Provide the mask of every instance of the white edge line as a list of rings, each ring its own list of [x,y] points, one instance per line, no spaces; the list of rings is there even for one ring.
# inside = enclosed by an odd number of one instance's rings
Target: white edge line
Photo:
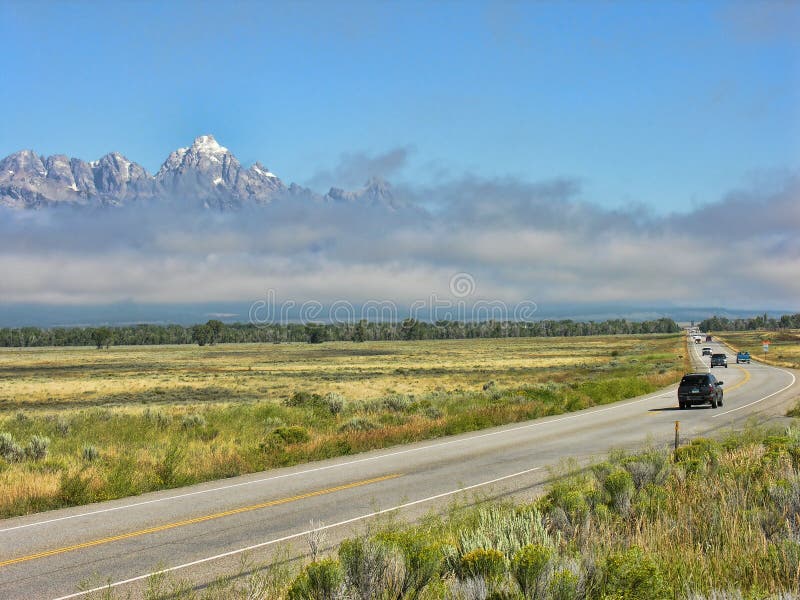
[[[428,497],[341,521],[333,524],[323,526],[256,544],[164,569],[90,589],[59,597],[53,600],[66,600],[117,587],[145,579],[154,576],[171,572],[253,550],[300,537],[315,531],[331,529],[390,512],[399,510],[473,489],[516,477],[542,469],[542,466],[532,468],[484,482],[460,488]]]
[[[717,418],[740,410],[761,402],[786,390],[793,386],[796,382],[796,378],[794,374],[788,371],[781,369],[775,369],[781,372],[788,374],[792,379],[791,383],[784,387],[772,393],[752,402],[738,407],[712,416],[711,418]]]
[[[262,483],[327,470],[339,468],[370,461],[461,443],[469,442],[477,439],[504,434],[554,423],[583,417],[620,408],[673,394],[674,390],[666,392],[631,401],[621,401],[610,406],[576,414],[572,414],[545,421],[539,421],[516,427],[503,429],[498,431],[474,435],[464,438],[429,444],[417,448],[407,449],[325,466],[279,475],[208,489],[201,490],[119,506],[49,519],[0,529],[0,534],[15,530],[39,526],[47,524],[121,510],[203,494]]]

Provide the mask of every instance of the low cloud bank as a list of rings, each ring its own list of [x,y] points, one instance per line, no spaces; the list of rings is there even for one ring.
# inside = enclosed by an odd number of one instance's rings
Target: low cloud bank
[[[512,179],[482,180],[468,177],[425,189],[398,188],[394,192],[407,208],[328,202],[299,196],[228,213],[192,209],[166,202],[99,210],[0,211],[0,303],[98,304],[115,302],[168,303],[258,301],[272,288],[281,298],[322,302],[388,300],[404,304],[431,297],[453,298],[450,282],[455,273],[467,273],[474,279],[471,300],[533,301],[543,306],[562,302],[800,308],[800,176],[786,173],[727,194],[722,200],[689,213],[657,217],[642,209],[608,210],[581,199],[581,181],[562,178],[530,184]],[[362,157],[349,157],[339,169],[363,175]],[[403,153],[380,158],[383,170],[390,170],[405,160]]]

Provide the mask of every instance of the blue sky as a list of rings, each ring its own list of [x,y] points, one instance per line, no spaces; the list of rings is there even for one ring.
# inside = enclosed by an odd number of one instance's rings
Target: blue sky
[[[566,176],[582,181],[582,199],[608,207],[640,204],[657,213],[684,211],[719,200],[724,194],[767,171],[797,169],[800,144],[800,44],[791,34],[800,29],[797,3],[526,2],[300,2],[260,3],[37,2],[6,0],[0,4],[0,47],[6,58],[0,83],[0,156],[28,147],[42,154],[64,153],[90,160],[116,149],[154,172],[170,151],[210,132],[247,164],[259,159],[286,181],[330,185],[319,172],[334,172],[343,154],[377,155],[399,148],[409,149],[407,160],[389,176],[394,183],[431,183],[469,173],[485,178],[515,178],[526,182]]]

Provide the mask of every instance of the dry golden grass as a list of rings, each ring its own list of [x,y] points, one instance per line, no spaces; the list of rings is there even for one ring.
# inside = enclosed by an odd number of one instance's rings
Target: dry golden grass
[[[649,341],[663,338],[613,336],[605,337],[484,339],[441,341],[350,343],[222,345],[202,348],[194,346],[116,347],[105,350],[85,348],[0,349],[0,408],[56,408],[137,403],[227,402],[241,400],[283,400],[299,389],[318,393],[337,392],[353,400],[375,397],[389,393],[425,393],[439,390],[473,389],[492,379],[500,387],[547,380],[562,380],[575,368],[591,368],[610,362],[613,350],[623,355],[638,350],[645,353],[664,352],[663,345]]]
[[[678,380],[687,357],[683,335],[488,339],[446,341],[214,346],[123,347],[104,350],[77,348],[0,350],[0,430],[22,449],[35,436],[46,436],[51,442],[46,460],[0,458],[3,495],[0,499],[0,515],[7,516],[106,499],[458,433],[575,410],[647,393]],[[301,440],[280,437],[287,427],[299,429]],[[335,392],[336,411],[325,403],[328,392]]]
[[[737,351],[744,350],[749,351],[753,359],[773,365],[794,368],[800,368],[800,330],[786,330],[782,331],[762,331],[728,332],[715,336],[720,340],[724,341]],[[770,343],[769,351],[765,355],[761,343],[767,339]]]

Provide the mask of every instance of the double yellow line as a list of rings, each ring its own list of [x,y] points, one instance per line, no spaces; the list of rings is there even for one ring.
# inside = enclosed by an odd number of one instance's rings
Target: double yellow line
[[[744,385],[751,379],[751,375],[749,371],[737,365],[735,365],[737,369],[741,370],[744,374],[744,379],[736,384],[730,387],[723,387],[725,393],[730,392]]]
[[[397,473],[350,483],[297,495],[194,518],[175,522],[113,536],[98,539],[11,559],[0,561],[0,567],[2,567],[101,545],[117,541],[128,539],[213,520],[225,517],[289,503],[368,485],[400,477],[402,474]]]

